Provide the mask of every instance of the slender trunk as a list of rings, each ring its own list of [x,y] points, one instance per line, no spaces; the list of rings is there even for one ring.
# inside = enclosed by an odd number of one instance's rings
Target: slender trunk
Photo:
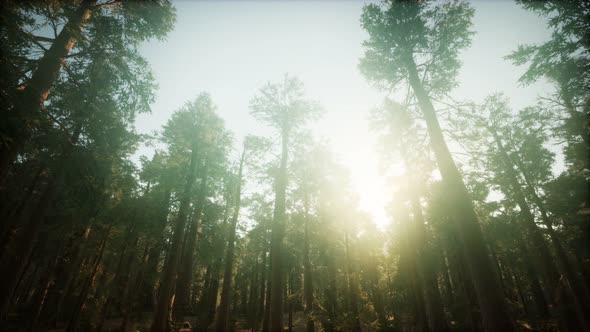
[[[158,217],[159,222],[157,230],[154,232],[155,236],[154,243],[150,249],[144,273],[144,280],[142,290],[140,293],[140,299],[138,300],[141,304],[143,311],[155,311],[157,305],[154,296],[158,283],[158,269],[161,254],[164,250],[165,245],[164,232],[167,222],[169,212],[171,193],[170,189],[166,189],[163,194],[163,198],[160,207],[160,213]]]
[[[522,220],[527,231],[532,241],[532,245],[531,252],[535,253],[535,260],[541,271],[545,280],[547,289],[549,294],[554,294],[558,279],[558,272],[552,260],[552,256],[547,246],[546,242],[536,224],[533,215],[520,185],[511,160],[500,138],[495,129],[488,126],[487,128],[491,133],[504,161],[506,172],[510,179],[512,192],[516,202],[520,208]]]
[[[537,253],[537,260],[544,274],[547,283],[549,294],[556,294],[559,273],[552,260],[550,252],[542,235],[536,225],[530,209],[526,201],[524,193],[514,170],[515,165],[523,176],[525,183],[524,188],[537,206],[541,214],[542,221],[546,226],[557,255],[557,260],[572,287],[571,292],[567,286],[564,292],[569,293],[567,297],[573,301],[577,313],[578,319],[586,331],[590,331],[590,320],[584,312],[590,312],[590,304],[588,301],[590,294],[586,286],[580,279],[578,274],[572,266],[553,227],[553,223],[549,218],[545,207],[534,186],[527,169],[518,158],[514,159],[508,154],[500,138],[493,127],[486,128],[491,132],[506,165],[506,168],[513,184],[512,188],[524,219],[526,222],[527,229],[532,238],[534,247],[532,251]],[[549,301],[554,302],[553,296],[550,296]]]
[[[17,91],[18,95],[15,110],[9,113],[20,126],[16,129],[9,129],[12,140],[10,144],[0,144],[0,186],[4,183],[10,166],[20,152],[30,137],[31,127],[37,127],[39,122],[25,119],[37,119],[52,86],[57,77],[66,57],[75,44],[81,34],[82,28],[90,16],[93,7],[97,0],[83,0],[78,8],[72,15],[52,44],[39,61],[36,69],[24,89]]]
[[[201,296],[198,302],[197,307],[197,313],[200,320],[204,320],[207,308],[208,299],[210,295],[209,293],[211,280],[212,280],[213,270],[213,264],[208,264],[206,268],[204,279],[204,283]]]
[[[373,253],[370,256],[369,270],[370,284],[370,290],[372,302],[374,303],[375,311],[377,314],[379,325],[378,331],[388,331],[387,320],[385,314],[384,303],[382,294],[379,288],[379,275],[377,262]]]
[[[420,282],[419,277],[418,267],[416,261],[414,260],[408,262],[410,273],[409,275],[411,279],[410,283],[412,287],[412,297],[414,301],[412,302],[414,310],[414,316],[412,322],[416,331],[428,332],[429,319],[428,314],[426,307],[424,295],[424,286],[422,282]],[[408,261],[414,257],[407,256]]]
[[[353,322],[352,321],[353,326],[352,327],[354,331],[360,331],[361,329],[360,322],[358,314],[358,287],[355,274],[353,270],[352,261],[350,255],[348,236],[348,233],[345,232],[345,241],[346,261],[347,265],[346,270],[348,278],[349,304],[350,308],[349,309],[352,316]]]
[[[290,298],[293,294],[293,270],[291,270],[288,276],[288,298],[287,302],[288,310],[288,331],[291,332],[293,331],[293,300]]]
[[[242,171],[246,153],[246,147],[244,147],[240,161],[238,173],[238,182],[235,197],[235,204],[228,236],[228,243],[226,252],[224,272],[223,282],[219,308],[218,309],[217,318],[215,326],[215,331],[220,332],[226,331],[228,325],[229,305],[231,289],[232,276],[236,230],[239,214],[241,199]]]
[[[200,190],[199,199],[191,215],[188,219],[189,224],[183,243],[182,255],[180,263],[176,285],[176,300],[175,313],[188,314],[192,312],[194,308],[191,305],[191,293],[194,270],[193,271],[195,249],[197,245],[197,231],[202,218],[202,209],[204,201],[204,192]],[[201,185],[201,190],[204,190],[204,185]]]
[[[534,265],[530,262],[532,261],[531,256],[525,245],[520,240],[517,244],[517,248],[520,254],[526,275],[530,282],[530,288],[535,308],[534,313],[530,310],[527,313],[532,322],[539,317],[546,318],[550,317],[549,312],[549,307],[543,292],[541,285],[539,281],[539,277],[535,270]]]
[[[467,330],[481,330],[479,326],[481,322],[473,283],[469,281],[468,272],[465,262],[466,259],[458,239],[457,231],[451,231],[447,233],[447,238],[445,242],[445,249],[446,249],[452,286],[455,291],[454,306],[453,316],[458,318],[456,320],[467,323]],[[451,226],[457,226],[451,222]]]
[[[410,219],[409,212],[402,203],[395,207],[397,214],[394,218],[400,222],[400,231],[403,235],[402,238],[399,267],[401,275],[405,275],[408,283],[410,287],[408,291],[410,296],[405,302],[410,309],[409,313],[411,318],[401,320],[401,325],[411,324],[413,330],[421,332],[428,330],[428,314],[425,303],[424,282],[419,270],[418,263],[417,251],[414,243],[418,241],[416,237],[416,228],[415,223],[410,223]]]
[[[171,300],[174,294],[173,288],[177,274],[178,266],[180,259],[182,248],[182,241],[184,237],[184,230],[189,207],[190,200],[193,184],[195,180],[195,173],[197,162],[197,144],[193,142],[190,165],[188,169],[187,178],[180,204],[169,253],[168,261],[163,272],[163,275],[158,296],[157,306],[154,314],[151,328],[151,332],[164,332],[167,330],[169,309]]]
[[[548,214],[546,207],[541,198],[538,194],[533,182],[526,168],[523,164],[521,160],[517,159],[515,163],[522,174],[526,184],[525,188],[539,210],[542,220],[546,227],[556,253],[558,263],[567,278],[572,289],[570,296],[576,304],[579,318],[584,324],[586,329],[590,331],[590,319],[583,312],[590,312],[590,292],[587,286],[581,279],[580,275],[576,269],[571,263],[567,253],[553,226],[553,224]]]
[[[285,201],[287,182],[287,170],[289,135],[288,130],[283,130],[282,135],[282,149],[279,173],[275,182],[275,197],[271,243],[271,282],[270,323],[272,332],[283,332],[283,327],[282,317],[283,311],[283,290],[282,250],[285,222]]]
[[[54,287],[56,268],[59,263],[60,258],[62,254],[62,248],[61,244],[55,256],[51,261],[51,263],[47,266],[47,270],[44,276],[39,283],[39,287],[34,297],[33,296],[31,315],[29,325],[31,330],[38,330],[39,321],[42,311],[47,299],[50,289]]]
[[[414,218],[414,223],[413,227],[416,231],[417,248],[416,249],[417,254],[416,267],[419,281],[421,281],[425,308],[429,329],[432,331],[448,331],[449,329],[446,320],[436,274],[429,264],[429,259],[426,244],[426,233],[422,211],[417,195],[414,194],[412,198],[412,206]]]
[[[40,185],[42,179],[47,172],[45,165],[39,167],[33,179],[22,197],[15,198],[12,205],[6,202],[5,206],[1,208],[0,216],[0,220],[2,220],[2,227],[0,233],[0,253],[7,249],[6,248],[17,225],[14,221],[18,221],[16,217],[21,215],[31,201],[36,188]]]
[[[65,174],[64,167],[72,153],[81,133],[81,126],[79,123],[75,129],[69,142],[65,143],[60,160],[59,165],[56,169],[54,174],[50,177],[37,202],[33,211],[30,216],[23,216],[28,219],[22,226],[18,233],[13,236],[11,243],[7,245],[7,250],[1,253],[0,266],[0,271],[13,271],[13,273],[0,273],[0,315],[4,314],[7,312],[18,278],[29,259],[33,248],[37,240],[47,212],[50,207],[56,193],[56,185],[61,183]]]
[[[493,270],[479,223],[470,197],[461,175],[448,149],[432,103],[420,80],[414,61],[410,57],[406,68],[409,74],[409,81],[425,118],[430,139],[430,144],[434,152],[440,172],[448,190],[448,200],[453,206],[454,221],[458,223],[459,234],[463,245],[472,281],[475,287],[478,301],[482,315],[484,331],[514,331],[514,326],[512,320],[508,313],[501,289]]]
[[[252,273],[252,277],[250,280],[250,286],[247,303],[247,326],[254,329],[255,323],[256,311],[258,303],[256,296],[258,290],[257,288],[259,283],[258,279],[259,269],[259,265],[258,254],[256,252],[254,269]],[[236,283],[236,288],[238,287]]]
[[[443,279],[445,292],[444,293],[444,304],[449,308],[455,303],[455,299],[457,296],[456,291],[451,278],[449,268],[448,257],[447,252],[441,243],[440,249],[441,247],[441,252],[440,259],[441,263],[440,265],[443,270]]]
[[[208,298],[206,318],[206,327],[212,324],[215,318],[215,314],[219,293],[219,280],[221,272],[221,258],[216,262],[214,263],[214,267],[212,277],[210,284],[209,296]]]
[[[58,321],[62,318],[62,311],[63,305],[71,292],[77,270],[82,264],[83,257],[82,253],[92,230],[92,226],[86,226],[83,230],[79,241],[74,244],[70,258],[70,262],[61,275],[62,277],[59,277],[55,280],[61,281],[63,277],[63,282],[60,286],[56,295],[57,297],[54,313],[50,320],[53,326],[56,326]]]
[[[520,279],[517,275],[516,273],[512,273],[512,277],[515,283],[516,289],[521,302],[523,304],[523,308],[525,315],[530,317],[531,314],[528,302],[523,294],[523,288],[522,283]]]
[[[107,228],[104,236],[102,240],[96,257],[93,264],[92,271],[90,275],[87,279],[82,289],[75,306],[71,317],[67,327],[66,332],[73,332],[77,331],[80,319],[81,314],[83,310],[89,293],[96,278],[99,268],[104,252],[105,247],[111,231],[112,225],[110,224]]]
[[[140,283],[142,274],[141,271],[142,265],[133,268],[134,264],[133,264],[136,259],[137,253],[138,240],[137,238],[128,259],[128,264],[130,267],[124,282],[124,286],[120,303],[121,314],[123,318],[121,324],[120,331],[126,332],[129,321],[130,314],[133,310],[134,306],[135,291]],[[147,246],[144,250],[143,257],[141,261],[141,265],[145,263],[147,256]]]
[[[305,309],[306,319],[307,317],[306,330],[308,332],[314,332],[315,330],[314,322],[312,318],[313,310],[313,286],[312,277],[311,264],[309,256],[309,217],[307,213],[307,198],[306,201],[306,212],[304,228],[304,287]]]
[[[429,254],[427,246],[428,236],[424,223],[424,219],[418,193],[412,188],[410,188],[411,205],[414,219],[412,227],[414,235],[412,238],[415,239],[416,245],[412,246],[416,256],[416,266],[418,279],[422,285],[422,289],[427,320],[428,320],[428,326],[431,331],[448,331],[449,327],[446,321],[445,315],[436,274],[431,267],[429,263]],[[414,179],[410,162],[405,146],[402,144],[401,153],[407,171],[410,172],[410,177]]]
[[[272,280],[271,276],[272,266],[272,259],[269,263],[267,273],[267,281],[265,299],[265,303],[262,324],[262,332],[270,332],[270,313],[272,290]],[[269,255],[270,257],[270,252]]]
[[[257,317],[264,317],[265,311],[265,303],[266,295],[267,291],[266,284],[268,280],[267,275],[268,275],[267,260],[267,256],[266,243],[264,243],[262,253],[262,259],[260,277],[260,283],[259,304],[256,313],[255,317],[256,323],[255,329],[258,330],[259,325],[262,320]]]
[[[335,330],[336,316],[337,311],[338,313],[337,294],[337,288],[336,275],[337,273],[334,258],[329,251],[325,248],[321,253],[324,262],[326,266],[328,284],[325,291],[326,295],[326,302],[327,320],[323,324],[326,332],[332,332]]]
[[[144,289],[144,285],[146,282],[146,277],[149,259],[150,252],[149,243],[146,243],[142,260],[141,261],[141,265],[138,269],[138,271],[130,293],[123,306],[125,311],[124,312],[124,321],[121,330],[126,331],[128,316],[136,314],[141,310],[140,301],[137,295]]]
[[[185,243],[183,247],[183,252],[179,269],[177,284],[177,295],[176,299],[177,305],[175,312],[186,314],[190,313],[194,310],[191,307],[191,294],[193,275],[194,257],[195,250],[197,243],[197,232],[199,225],[202,221],[203,210],[205,203],[207,188],[207,163],[206,161],[201,173],[201,182],[199,188],[193,215],[189,220],[190,224],[189,229],[185,237]]]
[[[107,300],[105,302],[101,310],[100,318],[96,328],[97,332],[102,331],[102,327],[104,323],[104,321],[108,318],[108,314],[112,304],[115,300],[115,297],[121,295],[121,281],[120,283],[123,267],[127,268],[125,263],[125,259],[127,255],[128,246],[130,242],[131,237],[134,232],[135,224],[132,222],[127,228],[126,235],[123,242],[123,247],[119,256],[119,259],[111,281],[112,286],[108,292]],[[107,285],[103,286],[107,288]]]
[[[18,303],[19,296],[16,295],[23,294],[28,294],[30,289],[32,286],[32,279],[30,284],[26,284],[25,283],[26,287],[23,286],[23,282],[25,281],[25,277],[30,268],[32,264],[32,260],[28,260],[24,267],[23,267],[22,271],[18,277],[18,281],[16,283],[12,297],[10,300],[10,305]],[[37,270],[41,267],[39,265],[35,265],[34,272],[33,270],[32,276],[36,275]],[[31,254],[33,254],[39,250],[39,246],[35,246]],[[24,287],[24,291],[20,289]]]

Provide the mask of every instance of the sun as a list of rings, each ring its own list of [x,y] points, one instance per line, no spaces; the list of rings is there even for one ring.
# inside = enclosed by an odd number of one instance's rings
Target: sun
[[[350,114],[338,114],[330,113],[321,121],[315,124],[314,129],[317,135],[327,139],[339,163],[349,171],[351,190],[358,195],[360,209],[369,214],[378,229],[385,231],[390,223],[385,207],[392,197],[392,192],[387,184],[386,177],[379,169],[380,158],[379,156],[376,135],[370,131],[367,121],[366,112],[357,112]],[[394,166],[393,171],[397,173],[402,171]]]

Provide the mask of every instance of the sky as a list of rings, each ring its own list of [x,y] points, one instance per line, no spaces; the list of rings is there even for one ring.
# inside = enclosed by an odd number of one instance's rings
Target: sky
[[[368,112],[382,103],[385,94],[372,87],[362,76],[357,67],[363,52],[361,44],[367,37],[359,22],[364,1],[180,1],[174,2],[177,12],[177,24],[165,41],[150,41],[142,45],[141,51],[151,66],[159,87],[151,113],[138,116],[136,127],[140,133],[150,133],[161,128],[175,110],[202,92],[210,93],[219,113],[238,140],[248,134],[271,135],[271,131],[264,127],[249,114],[249,101],[265,83],[279,81],[286,72],[303,80],[307,96],[321,103],[325,111],[322,119],[310,125],[317,136],[329,142],[339,161],[350,170],[352,189],[359,194],[361,209],[369,213],[381,229],[389,222],[383,209],[391,197],[384,176],[380,174],[376,138],[368,129]],[[515,109],[534,104],[536,97],[550,91],[548,84],[540,83],[525,87],[518,86],[517,80],[524,70],[502,59],[520,44],[541,42],[548,39],[550,34],[543,19],[511,2],[509,1],[474,1],[475,15],[473,22],[476,33],[471,46],[460,55],[463,63],[459,78],[460,86],[452,92],[455,99],[480,101],[493,92],[505,92]],[[149,148],[141,148],[140,154],[150,155]]]

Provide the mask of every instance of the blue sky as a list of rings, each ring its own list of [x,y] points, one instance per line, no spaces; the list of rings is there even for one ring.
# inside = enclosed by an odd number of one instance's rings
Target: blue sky
[[[142,52],[152,66],[159,88],[151,114],[139,116],[136,126],[139,131],[145,133],[160,129],[174,111],[201,92],[210,93],[229,129],[233,131],[238,139],[249,133],[268,134],[272,133],[249,115],[248,102],[267,81],[278,81],[285,72],[297,76],[304,82],[308,95],[322,104],[325,110],[324,117],[312,125],[314,132],[329,141],[342,164],[349,168],[353,187],[359,194],[361,207],[372,215],[379,226],[388,223],[383,208],[390,196],[383,177],[379,173],[375,139],[368,129],[368,111],[382,103],[384,94],[371,87],[359,73],[357,65],[363,51],[360,45],[366,36],[359,23],[364,1],[220,1],[176,1],[177,21],[175,29],[164,42],[152,41],[142,46]],[[480,101],[490,93],[502,91],[511,98],[513,107],[517,109],[534,103],[536,96],[546,94],[551,88],[543,83],[520,88],[516,81],[524,69],[515,67],[502,58],[516,48],[518,44],[542,42],[550,36],[543,19],[509,1],[479,1],[473,3],[476,11],[473,23],[476,34],[471,47],[462,54],[463,65],[459,79],[461,85],[453,91],[454,98]],[[140,153],[149,155],[150,150],[143,148]]]

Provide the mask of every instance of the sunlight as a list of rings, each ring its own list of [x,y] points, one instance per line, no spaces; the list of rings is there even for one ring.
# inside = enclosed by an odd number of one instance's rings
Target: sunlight
[[[374,144],[370,145],[365,144],[371,137],[367,131],[364,138],[356,137],[359,141],[358,145],[363,145],[367,148],[358,147],[351,150],[346,142],[338,141],[334,143],[334,149],[342,155],[342,163],[350,170],[352,186],[359,196],[361,209],[369,213],[380,230],[385,231],[391,220],[386,216],[385,205],[391,196],[391,192],[386,188],[386,178],[378,171],[378,157],[375,151]]]
[[[587,88],[590,62],[586,46],[590,9],[583,1],[517,1],[513,2],[393,0],[373,1],[259,1],[86,0],[10,1],[3,3],[0,18],[1,113],[0,120],[0,331],[256,331],[517,331],[590,331],[590,294],[585,280],[590,269],[589,234],[588,132],[580,125],[590,104]]]

